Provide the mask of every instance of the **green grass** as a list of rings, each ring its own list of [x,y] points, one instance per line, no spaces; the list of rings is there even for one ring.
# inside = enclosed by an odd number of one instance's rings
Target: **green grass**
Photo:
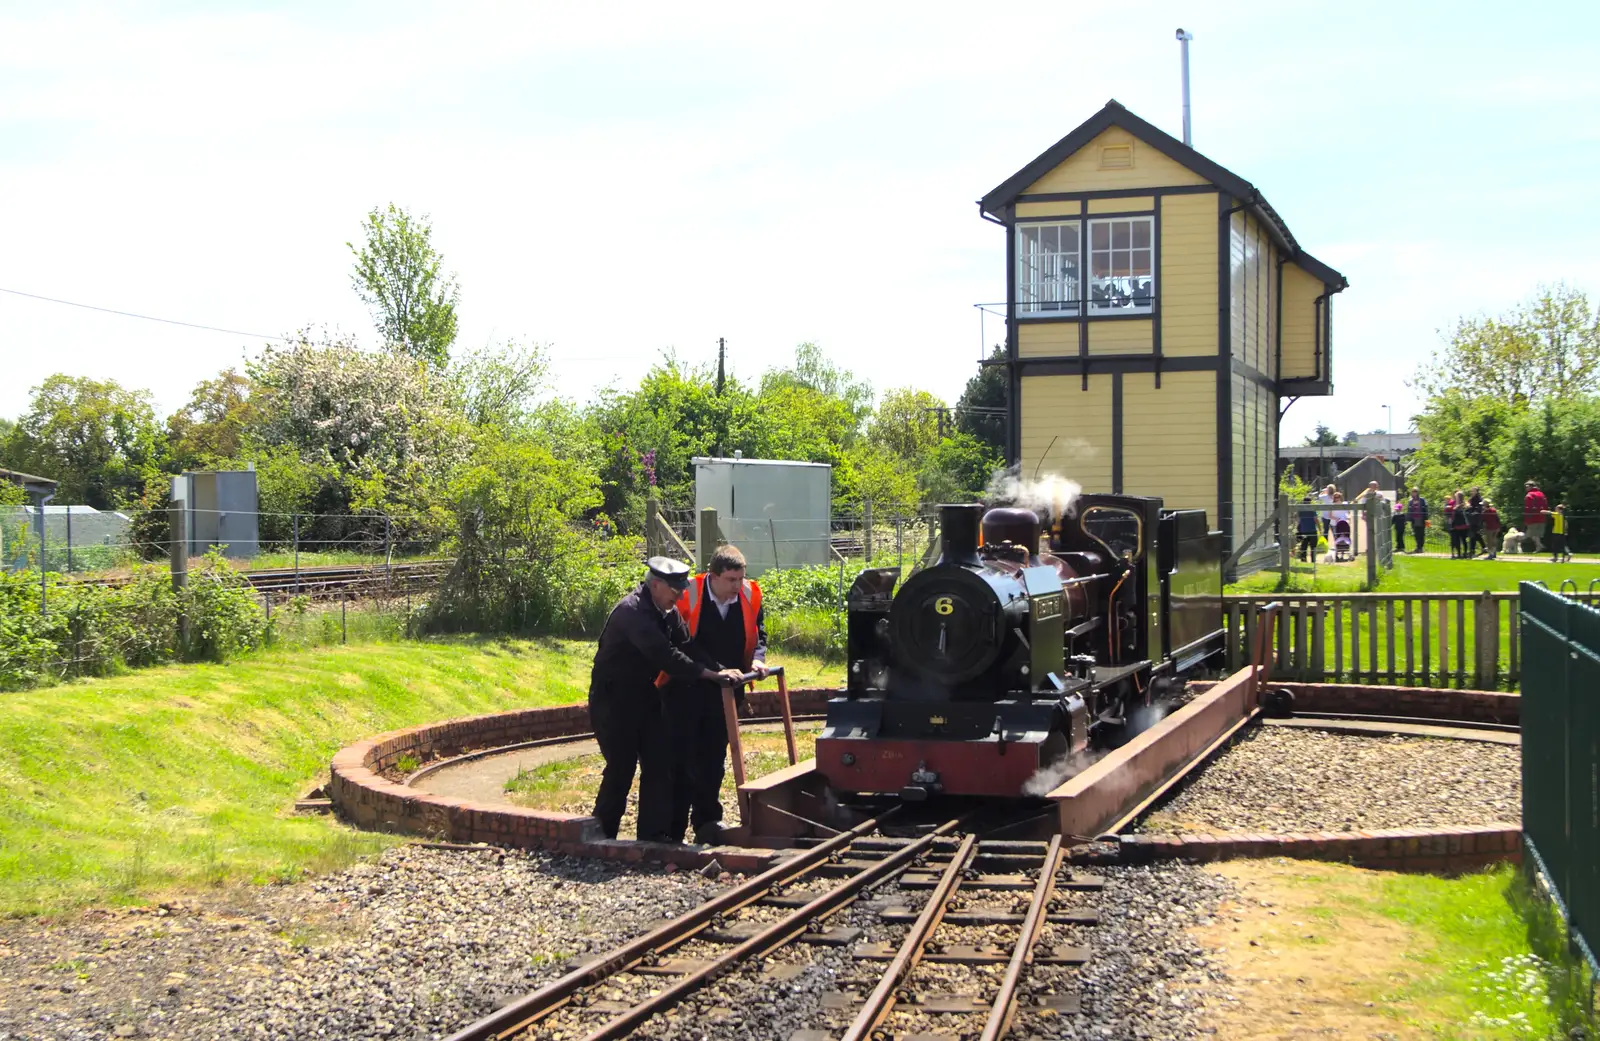
[[[1394,570],[1380,572],[1379,592],[1515,591],[1519,581],[1542,581],[1554,591],[1566,577],[1576,580],[1580,591],[1587,591],[1590,579],[1600,579],[1600,561],[1579,559],[1565,564],[1551,564],[1548,556],[1525,556],[1503,557],[1496,560],[1458,560],[1396,554]],[[1359,592],[1365,581],[1365,563],[1350,565],[1318,565],[1316,575],[1291,573],[1289,592]],[[1226,587],[1229,593],[1265,593],[1278,591],[1279,573],[1262,571],[1245,577],[1241,582]]]
[[[1428,1030],[1438,1038],[1561,1038],[1584,1017],[1578,995],[1583,988],[1582,973],[1550,930],[1546,912],[1533,898],[1525,876],[1514,867],[1504,866],[1486,872],[1453,878],[1417,874],[1363,873],[1347,879],[1344,872],[1308,871],[1293,881],[1316,892],[1309,912],[1329,931],[1358,925],[1361,918],[1380,917],[1401,925],[1409,935],[1401,959],[1403,971],[1375,980],[1370,998],[1399,1021]]]
[[[0,735],[0,914],[46,913],[88,904],[137,901],[161,892],[241,881],[267,883],[339,867],[397,840],[351,830],[327,818],[291,816],[292,801],[325,774],[330,755],[344,744],[379,731],[453,716],[583,700],[594,644],[580,641],[463,639],[398,642],[295,651],[271,650],[225,665],[165,666],[107,679],[85,680],[5,696]],[[785,655],[794,687],[839,682],[838,667]]]
[[[370,552],[348,550],[302,551],[298,554],[298,562],[301,569],[327,566],[365,564],[377,565],[389,560],[396,564],[407,563],[439,559],[439,553],[432,551],[406,555],[398,553],[387,559],[382,551]],[[274,569],[293,568],[296,563],[296,554],[291,550],[273,550],[261,552],[251,559],[229,560],[237,567],[243,569]]]

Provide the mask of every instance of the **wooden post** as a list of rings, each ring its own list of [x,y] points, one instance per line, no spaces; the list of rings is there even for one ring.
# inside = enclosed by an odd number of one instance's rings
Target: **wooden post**
[[[871,500],[867,499],[864,503],[863,528],[864,561],[870,564],[874,554],[873,510]]]
[[[1377,525],[1377,505],[1381,499],[1375,495],[1369,495],[1365,502],[1364,511],[1366,515],[1366,534],[1365,543],[1367,571],[1366,587],[1368,591],[1376,590],[1378,579]]]
[[[780,667],[775,670],[778,686],[779,699],[789,760],[791,765],[797,764],[797,748],[795,739],[793,719],[784,670]]]
[[[721,689],[725,719],[729,740],[729,746],[739,805],[741,822],[748,825],[749,821],[747,794],[744,790],[746,776],[734,688],[725,684]]]
[[[1475,688],[1482,690],[1494,690],[1498,684],[1498,605],[1489,591],[1484,591],[1475,603]]]
[[[660,501],[656,490],[652,487],[647,494],[645,516],[646,557],[652,557],[662,555],[661,544],[657,531],[658,517],[660,509]]]
[[[695,550],[699,572],[707,572],[720,540],[716,508],[706,507],[700,511]]]
[[[182,593],[187,585],[188,536],[186,503],[179,503],[169,507],[169,561],[172,586],[175,592]],[[178,620],[180,644],[186,653],[189,635],[189,626],[186,610],[180,609]]]
[[[1279,495],[1278,514],[1279,562],[1283,587],[1287,588],[1291,569],[1293,536],[1291,526],[1291,517],[1288,494],[1284,493]]]

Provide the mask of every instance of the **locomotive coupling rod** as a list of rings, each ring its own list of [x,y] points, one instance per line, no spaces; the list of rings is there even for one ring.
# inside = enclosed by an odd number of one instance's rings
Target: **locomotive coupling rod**
[[[879,1026],[893,1006],[897,989],[920,961],[926,942],[938,928],[946,910],[949,899],[959,885],[963,874],[975,853],[977,837],[969,834],[964,840],[923,905],[921,913],[906,935],[901,946],[875,988],[843,1035],[840,1041],[863,1041]]]
[[[637,965],[648,953],[664,951],[707,927],[715,916],[737,910],[766,896],[773,886],[785,883],[817,866],[858,839],[873,833],[899,809],[893,806],[884,813],[780,863],[674,919],[618,947],[599,959],[581,966],[449,1036],[446,1041],[477,1041],[514,1035],[566,1002],[577,991]]]
[[[697,972],[690,973],[626,1011],[619,1014],[587,1034],[582,1041],[607,1041],[625,1036],[657,1013],[673,1006],[697,988],[719,977],[741,961],[762,956],[806,932],[812,920],[826,918],[855,899],[859,892],[904,871],[939,838],[956,830],[966,817],[951,820],[855,875],[734,947]]]

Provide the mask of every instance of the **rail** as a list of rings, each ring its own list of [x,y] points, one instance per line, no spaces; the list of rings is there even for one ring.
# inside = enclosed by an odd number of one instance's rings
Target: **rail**
[[[1335,681],[1416,686],[1456,686],[1490,690],[1519,683],[1524,661],[1518,592],[1459,592],[1356,593],[1227,595],[1222,598],[1223,625],[1227,633],[1227,666],[1230,671],[1245,666],[1256,643],[1256,608],[1272,603],[1282,603],[1281,618],[1269,642],[1268,678],[1306,682]],[[1581,603],[1600,603],[1592,582],[1590,591],[1579,592],[1574,584],[1566,598]]]

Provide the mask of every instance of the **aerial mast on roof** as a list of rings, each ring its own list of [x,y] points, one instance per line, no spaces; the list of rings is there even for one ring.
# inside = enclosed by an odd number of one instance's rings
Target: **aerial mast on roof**
[[[1192,147],[1189,59],[1189,44],[1194,35],[1179,27],[1176,32],[1176,39],[1180,42],[1181,56],[1182,105],[1182,139],[1184,144]]]

